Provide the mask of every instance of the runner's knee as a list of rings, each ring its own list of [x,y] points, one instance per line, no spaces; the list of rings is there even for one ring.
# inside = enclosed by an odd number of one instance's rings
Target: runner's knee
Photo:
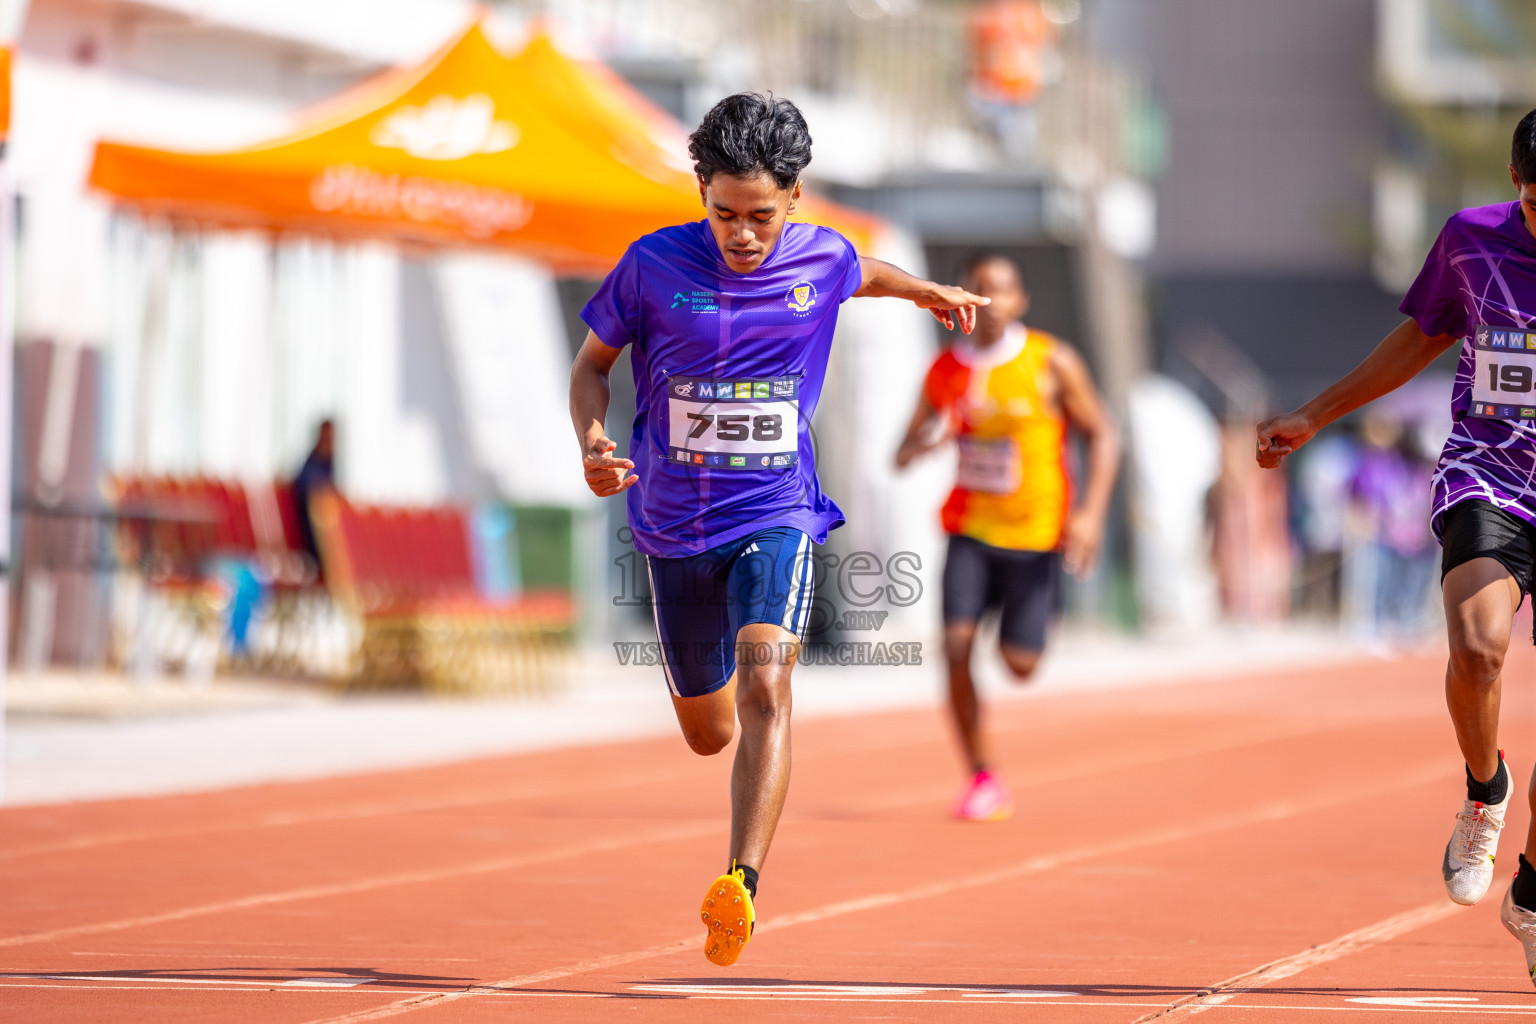
[[[737,703],[738,713],[744,720],[750,715],[761,719],[774,720],[789,714],[791,706],[790,674],[787,668],[774,665],[756,666],[742,674],[737,693]]]
[[[975,628],[973,624],[966,626],[951,626],[946,628],[944,635],[945,655],[950,662],[968,663],[973,645]]]
[[[1023,683],[1030,680],[1040,660],[1041,652],[1010,647],[1006,643],[1000,647],[1002,655],[1016,683]]]
[[[734,733],[734,718],[727,718],[722,721],[703,723],[690,723],[683,728],[684,738],[693,752],[702,756],[709,756],[717,754],[730,744]]]
[[[1452,674],[1460,681],[1480,685],[1490,685],[1502,672],[1508,644],[1507,640],[1475,630],[1453,630],[1449,639],[1449,655]]]

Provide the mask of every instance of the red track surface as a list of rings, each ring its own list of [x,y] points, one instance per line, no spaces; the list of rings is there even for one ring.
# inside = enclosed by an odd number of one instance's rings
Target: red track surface
[[[790,805],[764,876],[757,936],[734,969],[719,971],[703,960],[696,902],[725,855],[727,757],[694,758],[678,738],[533,754],[431,769],[186,796],[0,811],[0,1018],[9,1021],[211,1021],[232,1022],[833,1019],[1115,1021],[1205,1013],[1210,1021],[1397,1021],[1536,1017],[1518,946],[1496,922],[1507,871],[1479,908],[1457,909],[1444,898],[1437,867],[1461,792],[1461,767],[1441,702],[1438,658],[1149,689],[1054,696],[999,705],[992,720],[1019,812],[1004,825],[963,825],[944,818],[959,778],[945,725],[935,714],[905,712],[799,723]],[[1529,647],[1512,664],[1504,743],[1520,779],[1536,755]],[[1512,868],[1527,822],[1513,807],[1500,861]]]

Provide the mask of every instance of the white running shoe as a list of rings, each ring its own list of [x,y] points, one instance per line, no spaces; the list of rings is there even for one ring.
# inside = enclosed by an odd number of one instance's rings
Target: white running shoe
[[[1496,848],[1510,798],[1515,788],[1510,781],[1504,801],[1494,806],[1466,799],[1462,810],[1456,816],[1456,826],[1444,852],[1442,872],[1448,897],[1456,903],[1469,906],[1478,902],[1486,893],[1492,881]]]
[[[1528,973],[1536,985],[1536,913],[1518,906],[1513,901],[1513,885],[1512,883],[1501,905],[1500,918],[1507,930],[1516,938],[1520,940],[1524,949]]]

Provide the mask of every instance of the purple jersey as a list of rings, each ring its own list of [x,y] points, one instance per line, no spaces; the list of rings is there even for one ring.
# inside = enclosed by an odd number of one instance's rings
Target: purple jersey
[[[628,515],[636,547],[645,554],[671,558],[692,555],[769,527],[792,526],[819,543],[844,520],[840,509],[819,490],[810,422],[820,397],[839,308],[862,284],[860,260],[849,242],[828,228],[788,222],[771,253],[756,270],[741,276],[728,269],[704,220],[655,231],[633,243],[580,315],[600,340],[612,347],[630,345],[637,400],[629,453],[639,481],[628,490]]]
[[[1432,524],[1438,537],[1443,515],[1451,506],[1469,499],[1481,499],[1536,524],[1536,329],[1536,295],[1536,240],[1525,227],[1518,201],[1463,210],[1449,218],[1400,308],[1428,335],[1450,334],[1464,338],[1451,397],[1454,426],[1441,455],[1433,480]]]

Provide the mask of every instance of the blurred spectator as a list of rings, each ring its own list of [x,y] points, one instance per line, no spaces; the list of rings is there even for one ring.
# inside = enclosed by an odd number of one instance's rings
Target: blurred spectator
[[[1332,619],[1340,614],[1341,575],[1351,486],[1359,461],[1359,445],[1352,436],[1341,431],[1329,431],[1299,452],[1294,476],[1295,532],[1299,546],[1300,570],[1296,601],[1297,611]]]
[[[1250,450],[1251,425],[1248,420],[1234,419],[1221,427],[1221,472],[1211,494],[1215,562],[1223,610],[1234,619],[1251,623],[1282,620],[1290,611],[1291,560],[1285,477],[1259,470]]]
[[[1221,469],[1220,426],[1202,401],[1185,385],[1165,375],[1147,374],[1133,385],[1129,402],[1130,454],[1134,575],[1140,620],[1150,630],[1196,632],[1215,623],[1219,609],[1207,527],[1206,502]]]
[[[973,107],[979,119],[993,130],[1006,156],[1017,161],[1034,157],[1039,130],[1035,102],[1049,71],[1056,28],[1046,16],[1039,0],[992,0],[974,7],[968,20],[972,55],[970,90]]]
[[[334,489],[334,425],[332,419],[325,419],[319,425],[315,443],[291,485],[294,504],[297,510],[300,541],[304,551],[311,557],[319,573],[322,566],[311,515],[311,499],[315,494]]]
[[[1346,560],[1345,584],[1350,616],[1361,631],[1371,637],[1405,639],[1421,633],[1425,627],[1436,560],[1435,544],[1429,528],[1431,463],[1417,447],[1415,437],[1401,421],[1377,413],[1366,417],[1361,429],[1362,447],[1349,485],[1351,532],[1356,544]]]

